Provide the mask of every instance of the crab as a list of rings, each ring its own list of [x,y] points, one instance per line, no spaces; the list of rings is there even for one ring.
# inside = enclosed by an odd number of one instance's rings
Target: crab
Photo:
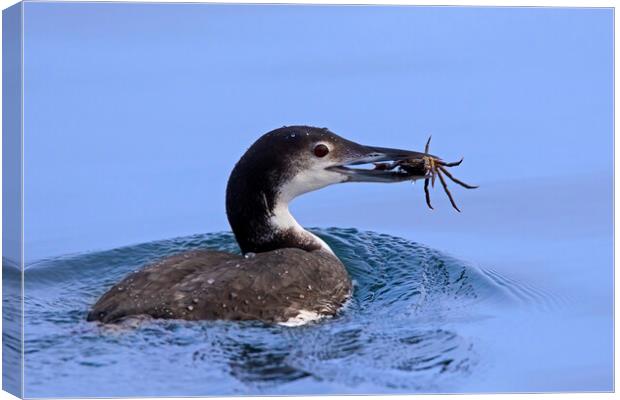
[[[467,189],[476,189],[478,186],[465,183],[452,175],[447,169],[462,164],[463,158],[455,162],[446,162],[435,156],[428,154],[431,140],[431,136],[429,136],[424,149],[425,156],[421,158],[412,159],[397,161],[390,163],[375,163],[375,169],[384,170],[392,170],[396,168],[412,176],[424,176],[424,188],[426,203],[430,209],[434,209],[431,203],[429,186],[434,187],[436,177],[438,177],[446,194],[453,208],[459,212],[461,211],[457,205],[449,189],[444,175],[455,183]]]

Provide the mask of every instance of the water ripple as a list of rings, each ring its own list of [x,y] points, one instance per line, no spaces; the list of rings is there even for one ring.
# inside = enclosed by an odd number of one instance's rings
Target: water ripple
[[[317,323],[295,328],[267,325],[257,322],[200,321],[133,321],[131,326],[101,326],[83,321],[88,309],[105,290],[128,273],[159,258],[197,248],[240,252],[231,233],[204,234],[148,243],[95,253],[79,254],[40,261],[27,267],[25,308],[29,317],[25,328],[26,378],[26,396],[65,396],[198,395],[304,393],[365,393],[449,391],[473,373],[481,362],[476,340],[463,333],[461,327],[518,303],[531,302],[541,304],[554,303],[554,298],[536,288],[505,277],[488,268],[477,268],[423,245],[392,236],[349,229],[313,229],[327,242],[344,262],[354,282],[354,297],[337,317]]]

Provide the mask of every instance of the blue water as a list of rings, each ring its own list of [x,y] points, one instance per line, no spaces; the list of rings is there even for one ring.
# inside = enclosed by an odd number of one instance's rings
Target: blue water
[[[27,396],[183,395],[237,393],[384,393],[389,392],[610,391],[613,381],[613,9],[453,7],[372,7],[28,2],[24,7],[24,254],[26,266],[25,389]],[[457,214],[437,189],[432,194],[435,211],[426,209],[421,185],[338,185],[305,195],[292,204],[292,212],[303,226],[350,227],[380,233],[351,234],[346,231],[320,230],[357,281],[354,300],[338,318],[299,328],[270,327],[256,324],[155,322],[121,329],[101,328],[83,321],[86,311],[99,295],[128,272],[162,256],[195,247],[237,249],[229,235],[202,235],[167,241],[158,240],[228,229],[224,207],[224,191],[229,171],[247,147],[265,131],[293,123],[326,126],[349,139],[365,144],[421,150],[428,135],[433,134],[432,150],[445,159],[466,159],[454,174],[481,187],[474,191],[451,189],[463,213]],[[18,270],[4,259],[5,316],[19,321]],[[21,331],[4,331],[5,357],[16,359]]]
[[[230,233],[204,234],[148,243],[106,251],[43,260],[29,265],[25,274],[25,311],[27,316],[25,332],[26,395],[30,397],[93,396],[338,393],[458,392],[470,388],[472,382],[485,382],[489,372],[501,365],[488,342],[524,310],[530,318],[545,318],[567,307],[569,300],[529,284],[503,276],[490,268],[472,265],[424,245],[393,236],[352,229],[314,229],[319,236],[325,239],[345,264],[354,282],[354,297],[337,317],[308,325],[294,328],[251,322],[130,321],[120,326],[104,326],[84,321],[88,309],[104,291],[128,273],[159,258],[190,249],[203,248],[238,252],[237,244]],[[8,274],[8,279],[15,279],[17,275]]]

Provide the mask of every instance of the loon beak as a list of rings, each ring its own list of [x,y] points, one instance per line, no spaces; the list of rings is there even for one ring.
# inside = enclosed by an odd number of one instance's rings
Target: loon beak
[[[339,164],[333,166],[327,167],[328,170],[335,171],[347,176],[346,182],[379,182],[386,183],[420,179],[427,177],[427,171],[424,160],[425,157],[435,157],[429,154],[420,152],[406,150],[369,146],[365,146],[350,142],[345,145],[345,155]],[[408,164],[419,165],[419,167],[410,168],[406,171],[398,167],[398,162],[408,160]],[[355,168],[352,166],[361,166]]]

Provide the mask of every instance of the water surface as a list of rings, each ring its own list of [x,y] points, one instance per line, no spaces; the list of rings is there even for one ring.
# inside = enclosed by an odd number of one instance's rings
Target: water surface
[[[507,278],[488,268],[474,266],[426,246],[393,236],[350,229],[330,229],[313,230],[328,242],[345,264],[354,282],[354,297],[337,317],[295,328],[251,322],[130,321],[120,326],[103,326],[85,321],[86,312],[101,294],[128,273],[159,258],[190,249],[203,248],[239,252],[231,233],[202,234],[98,252],[47,259],[29,265],[25,272],[26,284],[25,310],[28,316],[25,329],[26,395],[31,397],[70,396],[195,395],[236,394],[459,392],[475,382],[483,382],[489,371],[499,365],[488,344],[489,339],[504,332],[500,327],[506,316],[526,310],[529,316],[561,309],[565,300],[533,286]]]
[[[24,6],[24,255],[26,266],[26,396],[147,395],[282,393],[569,391],[608,391],[613,389],[613,8],[391,7],[27,2]],[[228,229],[223,198],[229,171],[250,144],[270,129],[297,124],[325,126],[353,141],[372,145],[421,150],[428,134],[433,134],[432,152],[448,160],[466,157],[455,176],[481,186],[477,191],[451,189],[463,213],[457,215],[437,189],[432,195],[435,211],[426,209],[421,185],[337,185],[304,196],[291,205],[302,226],[350,226],[403,238],[341,230],[319,230],[343,260],[357,283],[354,299],[340,317],[295,329],[257,324],[156,322],[120,330],[103,329],[83,321],[88,308],[106,289],[130,271],[163,256],[192,248],[237,249],[229,234],[186,236],[198,232],[217,232]],[[4,259],[5,317],[13,323],[21,319],[17,268]],[[17,361],[21,330],[4,331],[5,356]]]

